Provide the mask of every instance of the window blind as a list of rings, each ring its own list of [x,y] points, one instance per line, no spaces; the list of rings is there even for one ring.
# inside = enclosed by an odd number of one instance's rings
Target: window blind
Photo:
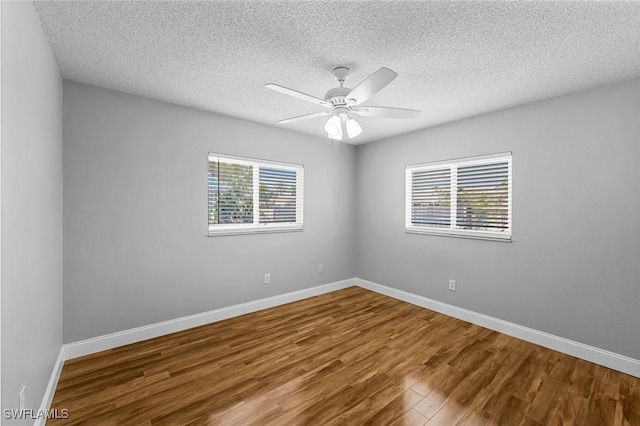
[[[209,224],[234,224],[253,223],[253,165],[242,164],[219,161],[209,161]]]
[[[294,230],[301,230],[303,225],[303,166],[299,165],[225,156],[210,153],[208,172],[208,222],[210,235],[240,233],[267,232]]]
[[[457,216],[456,221],[458,229],[486,230],[502,232],[509,229],[509,185],[510,177],[508,160],[492,163],[457,167]]]
[[[512,221],[512,169],[511,152],[494,155],[407,166],[406,171],[406,218],[405,229],[409,232],[425,233],[493,239],[510,240]]]
[[[451,201],[451,174],[448,168],[432,169],[415,171],[412,175],[412,188],[411,188],[413,207],[411,211],[411,222],[421,226],[450,227],[451,223],[450,211]]]
[[[272,167],[259,167],[259,198],[260,202],[259,217],[259,223],[295,223],[297,206],[296,198],[297,182],[297,171]]]

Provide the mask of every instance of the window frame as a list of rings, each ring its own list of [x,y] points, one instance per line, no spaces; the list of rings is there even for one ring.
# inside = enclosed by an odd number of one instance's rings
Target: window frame
[[[207,202],[207,214],[208,236],[220,236],[229,235],[270,233],[304,231],[304,165],[299,164],[259,159],[209,152],[207,166],[208,171],[212,161],[222,161],[228,163],[252,166],[253,179],[252,190],[253,223],[215,224],[209,224],[209,198]],[[277,168],[296,172],[296,222],[290,222],[260,223],[260,191],[259,176],[261,167]],[[207,192],[209,195],[209,184],[207,179]]]
[[[513,189],[512,166],[512,151],[500,153],[424,163],[409,165],[405,166],[405,232],[409,233],[489,240],[496,241],[511,242],[513,225],[512,198]],[[457,194],[458,190],[457,179],[457,169],[461,167],[498,163],[505,161],[508,163],[508,196],[507,213],[508,229],[503,232],[479,230],[460,229],[456,228],[457,210]],[[413,172],[443,169],[450,169],[450,227],[437,227],[412,224],[412,204]]]

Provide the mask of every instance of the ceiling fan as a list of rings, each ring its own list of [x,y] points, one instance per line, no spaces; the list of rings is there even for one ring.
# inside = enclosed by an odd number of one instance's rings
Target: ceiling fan
[[[385,67],[381,68],[369,76],[353,89],[343,86],[349,75],[349,68],[341,66],[333,69],[332,73],[335,79],[339,81],[340,86],[329,90],[322,99],[272,83],[266,84],[265,87],[284,94],[319,105],[328,110],[307,114],[278,121],[277,124],[286,124],[317,117],[332,115],[323,127],[329,138],[339,140],[347,137],[351,139],[362,133],[362,128],[352,115],[394,118],[416,118],[422,111],[410,109],[375,106],[364,106],[363,103],[381,90],[397,77],[397,73]]]

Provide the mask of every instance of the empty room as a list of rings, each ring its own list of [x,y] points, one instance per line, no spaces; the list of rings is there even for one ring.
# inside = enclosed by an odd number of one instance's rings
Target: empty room
[[[527,425],[640,425],[640,221],[640,73],[640,2],[630,1],[235,1],[1,1],[0,257],[1,401],[2,425]]]

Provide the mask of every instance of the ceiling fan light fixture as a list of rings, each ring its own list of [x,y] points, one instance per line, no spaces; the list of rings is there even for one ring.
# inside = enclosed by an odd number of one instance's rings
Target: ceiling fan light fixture
[[[395,118],[416,118],[421,111],[411,109],[379,106],[362,106],[361,104],[376,94],[390,83],[397,77],[397,73],[385,67],[382,67],[362,81],[353,89],[343,86],[349,74],[349,68],[341,66],[333,69],[333,74],[340,85],[329,90],[323,99],[318,98],[286,87],[271,83],[265,85],[266,88],[318,105],[326,109],[325,111],[310,113],[277,121],[278,124],[286,124],[323,116],[332,115],[323,127],[329,138],[335,140],[352,139],[360,135],[363,131],[361,125],[351,115],[364,116]]]
[[[324,127],[325,131],[326,131],[329,138],[338,140],[342,140],[343,135],[342,134],[341,118],[337,115],[333,115],[326,123]]]
[[[347,133],[350,139],[352,139],[356,137],[361,134],[363,130],[362,128],[356,120],[352,118],[349,118],[346,123],[346,127]]]

